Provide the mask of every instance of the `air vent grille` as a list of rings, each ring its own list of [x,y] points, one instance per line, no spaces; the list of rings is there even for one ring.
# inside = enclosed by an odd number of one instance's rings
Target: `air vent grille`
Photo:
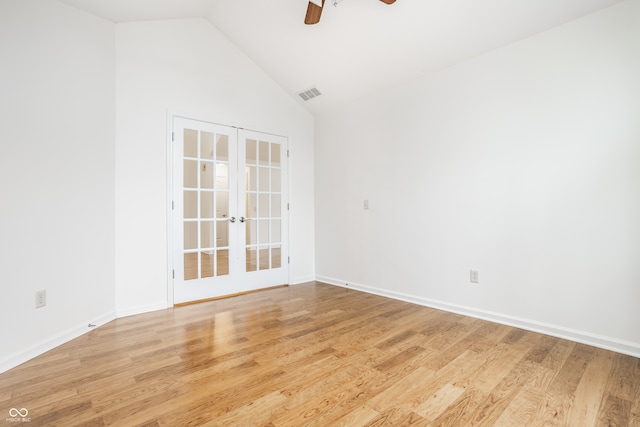
[[[299,92],[298,94],[304,101],[308,101],[321,95],[321,93],[316,87],[312,87],[312,88]]]

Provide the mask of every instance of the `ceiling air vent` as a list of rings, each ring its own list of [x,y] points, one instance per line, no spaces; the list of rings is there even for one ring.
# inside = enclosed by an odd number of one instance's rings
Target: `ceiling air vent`
[[[321,95],[321,93],[315,86],[311,88],[298,93],[298,97],[299,95],[304,101],[308,101]]]

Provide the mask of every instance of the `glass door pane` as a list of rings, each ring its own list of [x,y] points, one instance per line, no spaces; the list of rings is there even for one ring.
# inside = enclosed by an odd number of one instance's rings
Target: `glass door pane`
[[[183,133],[183,168],[184,274],[184,281],[221,276],[229,274],[229,241],[228,236],[229,220],[229,150],[228,135],[203,130],[184,128]]]
[[[282,165],[283,161],[281,157],[283,152],[281,141],[269,141],[268,135],[266,140],[249,138],[245,140],[246,147],[244,159],[244,179],[245,205],[242,215],[244,223],[245,241],[245,272],[252,272],[273,269],[282,267],[281,257],[282,237],[281,228],[282,216]]]

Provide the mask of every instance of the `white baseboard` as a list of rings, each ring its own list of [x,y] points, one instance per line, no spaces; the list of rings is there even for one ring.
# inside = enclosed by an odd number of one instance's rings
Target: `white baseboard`
[[[477,309],[424,298],[418,296],[396,292],[323,276],[318,276],[315,280],[328,284],[391,298],[445,311],[515,327],[556,337],[640,358],[640,344],[564,327],[512,316]]]
[[[166,302],[153,304],[114,311],[93,319],[76,327],[66,331],[52,338],[9,355],[9,356],[0,360],[0,373],[5,372],[42,354],[56,347],[74,339],[95,328],[103,325],[118,318],[159,310],[168,308]]]
[[[291,283],[292,285],[296,285],[304,283],[316,281],[315,276],[301,276],[299,277],[293,278],[291,279]]]
[[[160,302],[152,304],[144,305],[145,306],[130,307],[125,309],[121,309],[117,310],[116,315],[117,318],[127,317],[133,315],[142,314],[154,311],[163,310],[169,307],[166,301]]]
[[[355,283],[342,280],[323,276],[316,277],[299,277],[291,283],[295,285],[315,280],[332,285],[356,290],[446,311],[536,332],[593,346],[640,358],[640,344],[545,323],[462,306],[402,293],[396,292]],[[52,338],[21,351],[12,354],[0,361],[0,373],[7,371],[31,359],[80,336],[95,328],[87,326],[91,324],[98,327],[118,318],[160,310],[168,308],[166,302],[130,308],[107,313],[60,334]]]
[[[54,348],[78,337],[86,333],[115,319],[117,314],[114,312],[109,312],[97,318],[94,318],[74,328],[72,328],[54,337],[40,343],[36,344],[18,352],[11,354],[0,361],[0,374],[21,364]]]

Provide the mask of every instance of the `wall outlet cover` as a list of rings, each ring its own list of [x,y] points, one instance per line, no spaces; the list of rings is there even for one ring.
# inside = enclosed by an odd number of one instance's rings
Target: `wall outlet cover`
[[[35,308],[40,308],[46,306],[46,290],[42,290],[35,293]]]
[[[474,269],[470,270],[470,282],[473,283],[479,283],[479,274],[478,270],[472,270]]]

